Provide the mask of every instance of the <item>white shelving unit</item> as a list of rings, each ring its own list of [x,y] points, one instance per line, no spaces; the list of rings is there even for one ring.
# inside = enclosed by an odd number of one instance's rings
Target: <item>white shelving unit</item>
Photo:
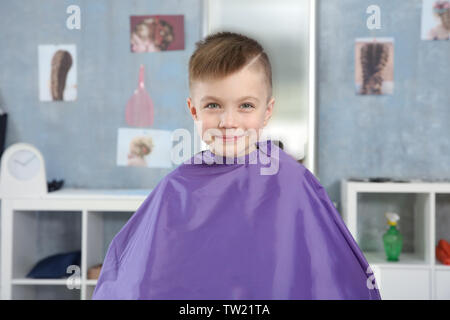
[[[2,198],[1,225],[1,273],[0,285],[1,299],[91,299],[97,280],[87,280],[87,270],[92,266],[102,262],[111,239],[105,239],[103,230],[106,226],[115,228],[108,233],[115,234],[123,226],[151,192],[151,190],[95,190],[63,189],[40,197]],[[375,274],[383,299],[450,299],[450,266],[441,264],[435,257],[435,247],[440,237],[450,241],[450,183],[376,183],[354,182],[342,180],[342,214],[347,226],[361,248]],[[26,275],[41,257],[36,257],[37,239],[43,235],[38,233],[37,216],[41,212],[45,212],[55,219],[63,219],[67,214],[72,216],[69,220],[79,224],[80,234],[71,247],[81,251],[81,276],[78,289],[69,289],[67,279],[29,279]],[[404,237],[404,249],[398,262],[388,262],[385,258],[381,237],[387,228],[384,212],[394,211],[400,214],[399,228]],[[49,235],[58,241],[64,234]]]
[[[374,272],[382,298],[387,300],[394,299],[450,299],[450,266],[442,264],[435,256],[435,248],[440,238],[450,241],[450,183],[434,183],[410,182],[406,183],[392,182],[385,183],[357,182],[342,180],[341,185],[342,215],[344,221],[360,247]],[[399,229],[405,239],[402,251],[398,262],[390,262],[386,260],[382,240],[382,236],[387,229],[385,211],[393,211],[400,214]]]
[[[140,206],[150,193],[152,189],[116,190],[100,190],[62,189],[40,197],[2,198],[1,227],[1,300],[16,299],[91,299],[97,280],[87,280],[87,271],[90,267],[103,262],[104,256],[112,238],[105,240],[103,229],[107,226],[115,228],[108,233],[116,234]],[[64,219],[68,215],[72,215],[68,221],[75,221],[81,233],[66,251],[81,250],[81,268],[79,281],[73,281],[73,275],[67,274],[72,280],[62,279],[36,279],[26,278],[27,274],[38,261],[45,257],[36,257],[38,237],[43,236],[38,231],[38,221],[37,216],[41,211],[50,214],[52,219]],[[56,242],[66,235],[59,233],[48,237],[53,237]],[[69,285],[80,284],[77,288]],[[108,224],[103,223],[108,220]]]

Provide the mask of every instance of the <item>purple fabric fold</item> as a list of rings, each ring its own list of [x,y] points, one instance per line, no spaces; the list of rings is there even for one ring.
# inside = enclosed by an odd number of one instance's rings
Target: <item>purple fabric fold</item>
[[[381,300],[380,294],[366,259],[322,186],[310,171],[271,141],[259,142],[257,149],[243,157],[235,158],[219,157],[209,151],[199,152],[163,178],[110,243],[92,299],[152,299],[161,300],[186,299],[223,300],[334,299],[358,299]]]

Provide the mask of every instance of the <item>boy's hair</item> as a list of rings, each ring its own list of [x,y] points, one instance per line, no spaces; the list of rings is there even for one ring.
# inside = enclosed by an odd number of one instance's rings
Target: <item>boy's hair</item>
[[[189,89],[192,91],[193,82],[197,80],[220,79],[240,70],[244,67],[252,65],[261,67],[266,77],[266,81],[268,88],[268,101],[272,95],[272,74],[270,61],[262,46],[255,40],[241,34],[225,31],[209,35],[204,39],[196,42],[196,49],[190,58],[189,63]]]

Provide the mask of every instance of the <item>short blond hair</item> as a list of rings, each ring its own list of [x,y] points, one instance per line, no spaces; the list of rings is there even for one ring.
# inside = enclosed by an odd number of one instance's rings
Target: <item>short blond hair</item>
[[[189,89],[192,91],[193,82],[197,80],[220,79],[240,70],[245,67],[250,65],[260,67],[264,73],[268,89],[268,100],[272,95],[272,74],[271,65],[268,57],[260,43],[253,39],[244,35],[232,32],[222,31],[207,36],[205,39],[201,40],[196,43],[196,49],[190,58],[189,63]]]

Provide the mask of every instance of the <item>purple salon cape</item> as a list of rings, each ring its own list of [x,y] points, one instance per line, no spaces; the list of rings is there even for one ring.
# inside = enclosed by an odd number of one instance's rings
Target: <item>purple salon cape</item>
[[[145,299],[168,300],[179,299],[230,300],[347,299],[381,299],[375,279],[363,254],[322,186],[311,172],[271,141],[257,142],[258,148],[244,156],[236,158],[224,158],[208,150],[200,152],[181,164],[161,180],[110,243],[92,299]]]

